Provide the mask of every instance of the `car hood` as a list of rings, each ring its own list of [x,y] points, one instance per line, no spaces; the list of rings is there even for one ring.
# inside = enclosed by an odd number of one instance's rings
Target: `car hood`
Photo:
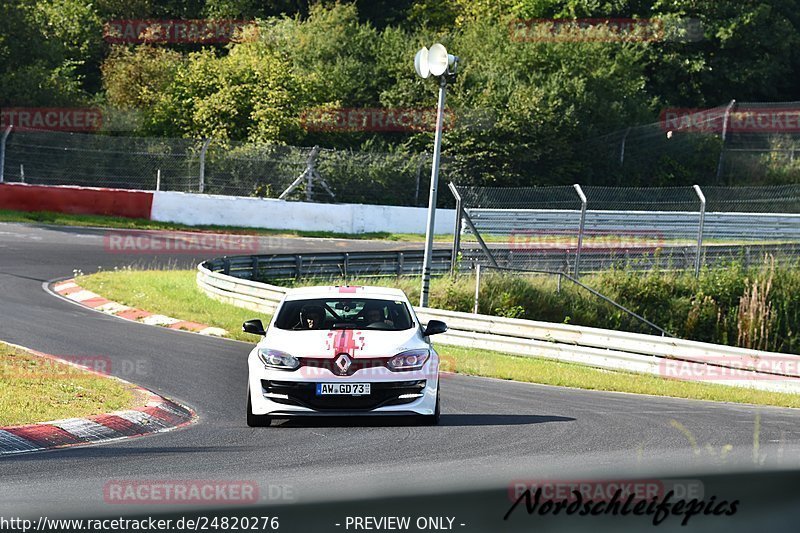
[[[271,327],[258,346],[279,350],[297,357],[333,358],[340,353],[346,353],[355,358],[389,357],[406,350],[429,347],[419,336],[417,328],[399,331],[353,329],[335,330],[283,330]]]

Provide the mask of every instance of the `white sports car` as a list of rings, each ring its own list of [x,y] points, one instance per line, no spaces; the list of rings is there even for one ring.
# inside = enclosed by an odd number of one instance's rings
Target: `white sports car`
[[[243,331],[265,336],[249,354],[247,422],[249,426],[268,426],[272,419],[308,415],[405,415],[415,417],[420,423],[435,424],[439,422],[439,358],[430,341],[430,336],[448,330],[444,322],[432,320],[423,328],[404,293],[397,289],[349,286],[325,286],[289,290],[279,305],[267,330],[259,319],[243,323]]]

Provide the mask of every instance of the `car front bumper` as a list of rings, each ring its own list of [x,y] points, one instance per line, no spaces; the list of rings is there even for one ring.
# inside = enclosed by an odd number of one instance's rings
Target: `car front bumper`
[[[253,414],[293,417],[307,415],[337,416],[348,415],[434,415],[439,386],[438,367],[438,357],[434,354],[420,371],[393,372],[383,367],[363,369],[356,372],[351,376],[338,376],[326,369],[317,368],[307,372],[302,368],[295,371],[285,371],[266,368],[256,355],[252,354],[249,360],[249,388]],[[362,396],[316,396],[316,383],[348,383],[370,383],[371,394]]]

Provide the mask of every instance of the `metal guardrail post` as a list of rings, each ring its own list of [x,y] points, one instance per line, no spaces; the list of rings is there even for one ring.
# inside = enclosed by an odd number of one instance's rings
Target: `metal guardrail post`
[[[200,158],[199,183],[198,185],[199,193],[203,193],[205,188],[205,162],[207,150],[212,138],[205,138],[201,149]]]
[[[476,267],[476,279],[474,299],[473,313],[478,315],[479,303],[479,295],[481,279],[481,266],[479,263]]]
[[[480,235],[471,219],[469,214],[465,211],[463,213],[463,219],[473,234],[476,238],[482,250],[490,262],[493,267],[498,267],[496,260],[483,239]]]
[[[700,208],[696,251],[694,268],[695,270],[695,278],[699,277],[701,262],[703,238],[704,226],[704,221],[706,205],[706,199],[699,185],[695,184],[693,187],[700,201]]]
[[[4,171],[5,161],[6,143],[7,139],[11,132],[13,127],[11,124],[5,130],[0,141],[0,183],[4,183]]]
[[[577,248],[575,258],[574,277],[578,278],[580,274],[580,262],[585,226],[585,222],[587,206],[587,199],[579,184],[574,184],[574,187],[581,201],[581,211],[579,229]]]
[[[448,186],[456,200],[454,232],[452,251],[450,272],[454,274],[458,258],[458,254],[460,250],[460,242],[461,228],[463,216],[462,211],[462,199],[453,182],[449,182]]]

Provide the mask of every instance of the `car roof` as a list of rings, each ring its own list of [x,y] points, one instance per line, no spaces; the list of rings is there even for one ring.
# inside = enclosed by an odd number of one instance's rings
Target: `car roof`
[[[372,286],[313,286],[291,289],[287,291],[285,300],[297,300],[311,298],[347,297],[356,298],[381,299],[400,300],[407,301],[407,297],[403,291],[395,288]]]

